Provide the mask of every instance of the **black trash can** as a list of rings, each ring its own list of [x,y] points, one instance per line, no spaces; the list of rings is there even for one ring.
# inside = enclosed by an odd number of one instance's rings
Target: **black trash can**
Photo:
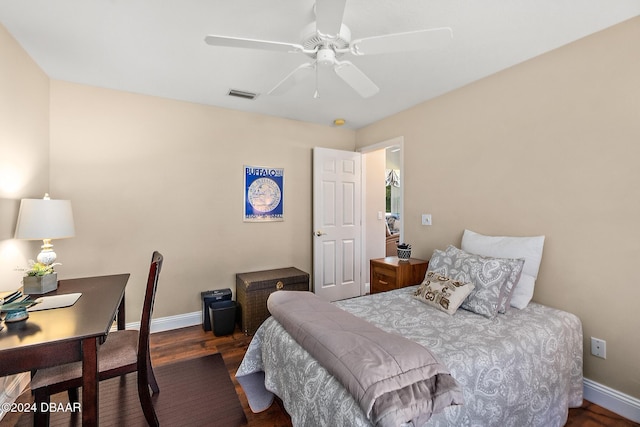
[[[225,289],[213,290],[201,292],[201,296],[203,301],[202,317],[203,321],[202,326],[205,331],[211,331],[211,325],[210,312],[209,308],[211,303],[220,301],[225,300],[232,300],[232,293],[230,287]]]
[[[224,300],[210,303],[209,308],[211,327],[215,336],[221,336],[233,334],[236,323],[236,302],[231,300]]]

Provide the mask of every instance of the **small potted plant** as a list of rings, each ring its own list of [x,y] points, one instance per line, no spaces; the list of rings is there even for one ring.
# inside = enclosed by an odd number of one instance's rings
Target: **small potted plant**
[[[403,243],[399,243],[397,246],[397,252],[398,258],[402,261],[406,261],[410,259],[411,255],[411,245],[409,244]]]
[[[48,265],[42,263],[29,260],[29,269],[25,271],[25,275],[23,278],[23,294],[41,294],[56,290],[58,285],[57,274],[54,270],[54,266],[62,264],[58,263],[55,263]]]

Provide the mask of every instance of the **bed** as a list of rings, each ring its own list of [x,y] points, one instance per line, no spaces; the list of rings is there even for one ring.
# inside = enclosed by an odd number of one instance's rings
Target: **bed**
[[[369,322],[384,331],[404,337],[429,349],[446,368],[462,389],[464,404],[448,406],[443,411],[433,414],[424,426],[561,426],[566,423],[569,407],[578,407],[582,404],[583,384],[582,370],[583,358],[582,326],[578,317],[567,312],[532,302],[520,309],[509,309],[495,316],[486,316],[461,308],[451,314],[420,301],[415,296],[418,285],[386,292],[335,302],[335,306]],[[270,317],[258,329],[236,374],[247,394],[251,406],[256,391],[242,383],[245,378],[263,375],[261,385],[281,399],[295,426],[368,426],[372,424],[354,398],[337,379],[304,349],[295,340],[274,317]],[[438,264],[435,252],[432,262]]]
[[[415,286],[338,302],[338,306],[374,324],[384,330],[399,334],[429,348],[443,363],[463,388],[465,405],[449,407],[429,420],[426,426],[562,426],[566,423],[569,407],[579,407],[582,403],[582,332],[580,320],[575,315],[531,302],[524,310],[515,310],[493,319],[488,319],[471,312],[459,309],[453,317],[413,299]],[[342,385],[321,366],[271,317],[257,330],[236,376],[240,376],[259,371],[265,371],[265,386],[281,399],[295,426],[371,426],[361,409]]]

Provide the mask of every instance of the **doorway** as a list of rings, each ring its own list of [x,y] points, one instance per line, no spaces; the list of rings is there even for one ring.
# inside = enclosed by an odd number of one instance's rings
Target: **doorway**
[[[402,176],[400,162],[401,147],[397,145],[393,145],[385,149],[385,215],[386,229],[385,256],[395,256],[397,252],[397,246],[400,242],[402,219],[401,213],[402,209]]]
[[[401,241],[404,235],[403,219],[404,205],[404,187],[402,182],[403,172],[403,137],[398,137],[363,147],[357,151],[363,153],[363,185],[362,189],[363,223],[362,280],[363,284],[362,294],[368,293],[370,280],[369,259],[386,257],[387,252],[387,224],[392,223],[393,236],[389,240],[389,248],[395,247],[395,240]],[[387,184],[388,169],[394,172],[397,182]]]

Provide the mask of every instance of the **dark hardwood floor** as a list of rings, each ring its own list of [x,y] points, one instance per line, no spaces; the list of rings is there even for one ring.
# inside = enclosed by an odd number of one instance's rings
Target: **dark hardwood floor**
[[[159,366],[182,360],[218,352],[222,354],[224,360],[247,418],[249,426],[266,427],[287,427],[292,425],[289,417],[278,402],[266,411],[258,414],[252,413],[248,405],[247,399],[235,378],[235,373],[243,357],[251,338],[246,336],[237,329],[233,335],[222,337],[215,337],[212,332],[205,332],[200,325],[186,328],[152,334],[151,339],[151,353],[154,366]],[[607,426],[640,427],[640,424],[632,422],[590,402],[585,401],[581,408],[571,409],[566,426],[575,427],[598,427]],[[0,423],[2,427],[16,425],[8,415]]]
[[[205,332],[200,325],[151,335],[151,352],[153,365],[162,365],[186,358],[196,357],[214,352],[221,352],[248,421],[248,426],[260,426],[283,427],[292,425],[289,416],[276,404],[272,405],[268,410],[258,414],[252,413],[248,405],[247,399],[235,377],[235,373],[239,366],[252,337],[244,335],[237,327],[233,335],[217,337],[211,332]]]

